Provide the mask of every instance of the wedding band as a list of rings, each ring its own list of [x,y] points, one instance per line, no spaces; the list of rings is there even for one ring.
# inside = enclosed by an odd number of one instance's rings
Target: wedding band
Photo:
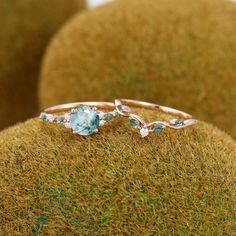
[[[171,108],[163,106],[156,104],[140,101],[128,99],[116,99],[115,101],[115,105],[118,113],[122,116],[128,117],[132,126],[140,130],[141,137],[145,137],[149,135],[149,133],[158,133],[165,129],[165,128],[180,129],[190,126],[195,125],[198,121],[192,118],[190,114]],[[150,123],[146,123],[146,122],[141,116],[137,115],[126,109],[124,109],[124,105],[131,107],[131,106],[136,107],[162,111],[162,112],[174,115],[181,117],[181,119],[173,119],[169,121],[160,121],[158,120]]]
[[[40,114],[40,119],[44,121],[52,122],[64,125],[67,129],[68,128],[72,129],[73,133],[78,134],[83,136],[87,136],[96,132],[98,132],[98,128],[103,125],[107,122],[119,115],[115,107],[114,103],[106,102],[78,102],[76,103],[71,103],[59,105],[47,108]],[[97,109],[110,110],[107,112],[101,111]]]

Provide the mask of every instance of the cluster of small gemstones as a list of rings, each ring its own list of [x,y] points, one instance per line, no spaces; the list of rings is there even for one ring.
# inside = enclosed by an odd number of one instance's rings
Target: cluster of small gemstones
[[[73,109],[70,113],[67,113],[63,116],[49,114],[42,112],[40,115],[40,119],[44,121],[53,122],[60,124],[62,124],[67,128],[68,128],[72,129],[74,133],[77,133],[81,135],[89,135],[97,131],[97,130],[99,126],[103,126],[106,122],[110,121],[114,118],[120,114],[115,110],[111,112],[105,113],[106,112],[97,111],[97,109],[86,106],[81,106],[81,107]]]
[[[162,123],[161,122],[156,124],[150,128],[144,127],[142,127],[142,126],[138,120],[134,118],[129,118],[130,123],[132,127],[139,129],[140,131],[141,136],[144,137],[148,136],[150,132],[154,133],[155,134],[162,132],[166,127],[166,125]],[[170,121],[169,124],[174,126],[179,127],[184,125],[184,121],[179,119],[174,119]]]
[[[105,112],[101,112],[99,113],[100,121],[100,126],[103,126],[106,122],[110,121],[116,117],[120,115],[119,114],[115,109],[114,111],[106,113]]]
[[[42,112],[40,115],[40,119],[44,121],[51,122],[60,123],[58,124],[63,124],[65,121],[65,117],[63,116],[55,116],[51,114],[47,114]]]
[[[47,114],[42,112],[40,115],[40,119],[44,121],[53,122],[54,122],[56,117],[50,114]]]
[[[54,115],[43,112],[40,115],[40,119],[44,121],[50,122],[54,122],[59,124],[63,124],[66,128],[70,128],[75,133],[86,136],[91,134],[97,131],[99,126],[103,126],[107,122],[118,116],[119,116],[119,112],[130,112],[130,108],[126,106],[122,105],[117,106],[118,109],[111,112],[107,112],[97,111],[98,109],[87,106],[83,106],[74,109],[70,112],[63,115]],[[158,121],[155,123],[145,125],[135,117],[133,116],[129,118],[130,123],[134,128],[139,129],[140,134],[143,138],[149,135],[149,133],[155,133],[153,134],[159,133],[167,127],[180,127],[186,124],[184,120],[178,119],[173,119],[168,122],[164,122]]]

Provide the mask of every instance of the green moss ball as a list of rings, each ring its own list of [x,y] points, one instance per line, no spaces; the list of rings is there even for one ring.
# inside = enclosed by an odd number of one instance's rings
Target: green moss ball
[[[51,37],[60,26],[72,15],[82,8],[86,1],[82,0],[0,0],[0,19],[1,25],[0,48],[0,129],[32,116],[38,111],[38,76],[42,55],[47,44]]]
[[[0,169],[1,183],[0,205],[1,235],[30,235],[36,233],[43,235],[232,235],[235,229],[236,221],[235,204],[236,184],[235,178],[236,150],[236,143],[229,136],[210,125],[201,122],[197,125],[180,130],[167,129],[161,133],[149,136],[143,139],[130,125],[126,118],[121,117],[100,128],[99,133],[86,137],[77,136],[61,125],[43,122],[36,118],[3,131],[0,135]],[[156,119],[157,115],[161,119],[169,119],[169,116],[138,109],[134,111],[150,120]]]
[[[201,119],[214,124],[236,137],[236,129],[235,120],[236,108],[235,104],[236,96],[236,5],[229,1],[215,0],[181,0],[177,2],[173,0],[119,0],[77,16],[56,35],[46,54],[42,69],[40,92],[41,108],[51,105],[79,100],[109,100],[119,97],[132,98],[159,103],[178,108],[188,112]]]

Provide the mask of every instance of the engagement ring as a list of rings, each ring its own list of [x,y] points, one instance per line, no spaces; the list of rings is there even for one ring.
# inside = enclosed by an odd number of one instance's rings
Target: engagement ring
[[[74,134],[75,133],[83,136],[87,136],[96,132],[97,132],[99,127],[104,125],[107,122],[119,115],[115,107],[114,103],[106,102],[79,102],[77,103],[71,103],[59,105],[47,108],[40,115],[40,119],[44,121],[53,122],[64,125],[67,129],[68,128],[72,129]],[[103,109],[107,112],[98,110],[99,109]]]

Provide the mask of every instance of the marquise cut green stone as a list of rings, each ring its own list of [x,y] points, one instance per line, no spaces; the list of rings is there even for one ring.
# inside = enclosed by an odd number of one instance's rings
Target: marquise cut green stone
[[[127,106],[123,105],[118,105],[117,108],[121,111],[125,111],[129,112],[130,110],[131,109]]]
[[[113,119],[113,115],[110,113],[108,113],[104,115],[104,120],[109,121]]]
[[[181,126],[184,125],[184,121],[179,119],[176,119],[175,122],[176,127],[177,126]]]
[[[165,127],[161,124],[158,125],[153,128],[153,133],[157,133],[161,132],[164,128]]]
[[[47,115],[45,113],[41,113],[40,115],[40,119],[44,121],[47,121]]]
[[[62,116],[59,116],[55,118],[56,122],[60,124],[62,124],[65,120],[66,119]]]
[[[100,121],[99,117],[98,112],[91,108],[87,106],[81,106],[83,107],[76,108],[72,113],[70,116],[70,126],[73,130],[74,132],[79,134],[85,136],[89,135],[93,133],[98,129],[99,125],[99,121]]]
[[[130,121],[131,125],[135,128],[139,127],[139,121],[135,119],[130,119]]]

